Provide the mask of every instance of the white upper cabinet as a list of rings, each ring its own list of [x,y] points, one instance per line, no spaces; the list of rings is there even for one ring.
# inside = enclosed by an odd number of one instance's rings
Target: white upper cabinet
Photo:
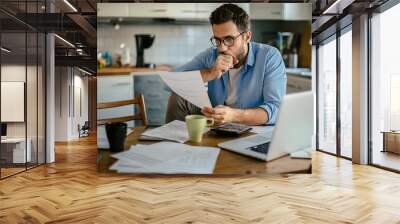
[[[209,18],[209,17],[214,10],[223,4],[224,3],[196,3],[195,6],[196,4],[197,19],[204,20],[208,20]],[[250,4],[248,3],[237,3],[235,4],[242,8],[248,13],[250,12]]]
[[[291,3],[287,4],[284,4],[284,20],[307,20],[311,21],[312,17],[312,4],[310,3]]]
[[[311,13],[312,5],[308,3],[252,3],[250,6],[250,18],[254,20],[311,20]]]
[[[142,3],[98,3],[98,17],[120,17],[143,18],[166,18],[188,20],[208,20],[211,13],[219,6],[224,3]],[[247,12],[249,13],[251,19],[256,20],[311,20],[311,4],[307,3],[288,3],[284,4],[280,3],[236,3]]]
[[[155,4],[149,3],[135,3],[133,4],[129,4],[129,17],[146,18],[164,18],[168,17],[169,13],[168,3],[159,3]]]
[[[197,18],[197,13],[196,4],[194,3],[180,3],[177,7],[177,4],[169,3],[168,12],[169,12],[168,15],[169,18],[180,19],[193,19]]]
[[[283,8],[283,4],[279,3],[253,3],[251,4],[250,5],[250,19],[259,20],[283,20],[284,18]]]
[[[212,11],[223,3],[178,3],[180,4],[172,3],[136,3],[130,5],[130,17],[141,18],[171,18],[176,19],[199,20],[208,20],[209,17]],[[241,3],[237,4],[244,8],[248,12],[249,10],[249,3]]]
[[[98,17],[128,17],[129,15],[129,4],[127,3],[101,3],[97,4],[97,13]]]

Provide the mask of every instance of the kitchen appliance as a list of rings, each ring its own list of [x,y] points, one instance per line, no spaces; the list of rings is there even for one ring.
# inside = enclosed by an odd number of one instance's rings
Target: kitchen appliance
[[[7,124],[5,123],[1,123],[1,139],[6,139],[7,133]]]
[[[144,61],[144,50],[151,47],[154,41],[155,37],[155,35],[151,34],[137,34],[135,35],[136,43],[136,48],[137,54],[136,67],[154,67],[154,64],[146,64]]]

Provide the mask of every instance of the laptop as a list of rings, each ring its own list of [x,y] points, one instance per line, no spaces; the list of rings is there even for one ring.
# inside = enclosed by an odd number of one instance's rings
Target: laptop
[[[272,132],[267,132],[262,134],[258,134],[229,141],[218,144],[220,148],[265,161],[270,161],[300,150],[311,148],[314,122],[313,116],[314,110],[313,106],[314,104],[313,94],[310,90],[309,92],[305,92],[290,94],[285,96],[281,104],[276,124]]]

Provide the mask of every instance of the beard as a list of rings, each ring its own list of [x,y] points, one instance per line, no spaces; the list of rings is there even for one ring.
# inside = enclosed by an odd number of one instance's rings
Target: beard
[[[232,67],[236,69],[238,68],[244,64],[247,58],[247,55],[245,50],[245,46],[243,44],[239,50],[239,53],[234,57],[236,57],[238,61],[239,62]]]

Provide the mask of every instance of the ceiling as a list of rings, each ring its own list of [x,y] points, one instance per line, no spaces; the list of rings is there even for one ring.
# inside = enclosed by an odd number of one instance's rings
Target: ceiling
[[[353,18],[365,13],[372,11],[384,4],[389,0],[312,0],[312,10],[313,15],[312,22],[312,35],[314,44],[319,42],[335,33],[337,29],[342,29],[350,24],[351,24]]]
[[[94,74],[96,70],[96,50],[97,46],[96,31],[97,23],[96,0],[0,0],[0,23],[2,34],[2,45],[13,51],[6,55],[10,58],[23,58],[20,56],[28,55],[30,59],[39,50],[44,47],[44,44],[37,44],[36,36],[45,32],[54,33],[58,35],[55,39],[56,66],[77,66],[89,71]],[[20,33],[28,33],[25,35]]]

